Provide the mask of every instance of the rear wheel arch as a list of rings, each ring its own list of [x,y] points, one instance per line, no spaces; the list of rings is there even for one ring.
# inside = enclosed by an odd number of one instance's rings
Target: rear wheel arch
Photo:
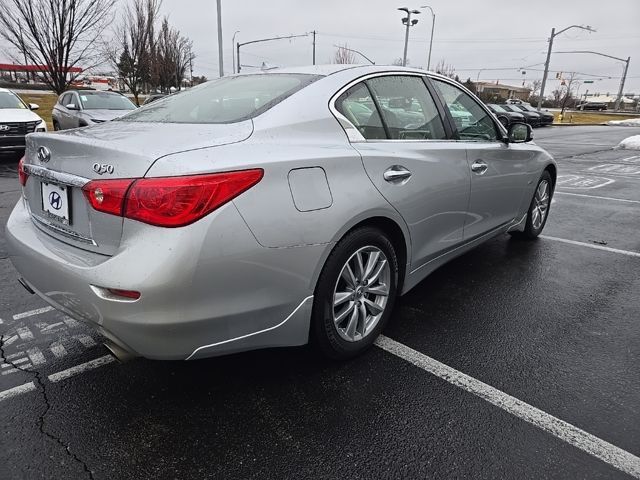
[[[386,235],[393,245],[398,261],[398,293],[402,292],[406,270],[410,250],[410,242],[400,225],[394,220],[388,217],[380,216],[374,216],[360,221],[351,227],[342,235],[338,241],[354,230],[364,227],[372,227],[377,229]]]
[[[549,172],[550,173],[553,185],[551,185],[555,188],[557,176],[557,170],[555,166],[556,165],[550,164],[546,166],[544,170]]]

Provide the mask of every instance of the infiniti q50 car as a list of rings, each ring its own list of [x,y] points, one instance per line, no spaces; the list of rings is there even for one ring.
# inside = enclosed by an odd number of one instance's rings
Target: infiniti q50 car
[[[532,240],[545,226],[556,177],[556,164],[546,152],[532,143],[530,126],[514,123],[508,132],[476,97],[454,80],[424,71],[397,67],[335,65],[281,70],[222,78],[153,103],[111,122],[66,132],[28,135],[26,154],[18,168],[23,195],[6,223],[10,255],[25,287],[71,317],[91,323],[119,350],[155,359],[192,359],[266,347],[302,345],[311,342],[330,358],[345,358],[358,354],[372,344],[392,314],[394,301],[442,264],[489,239],[506,232]]]

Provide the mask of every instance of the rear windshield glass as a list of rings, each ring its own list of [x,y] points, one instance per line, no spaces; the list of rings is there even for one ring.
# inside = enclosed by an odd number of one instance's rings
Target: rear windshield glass
[[[116,93],[100,92],[91,92],[82,91],[78,92],[83,108],[89,110],[101,109],[112,110],[134,110],[136,107],[129,99],[122,95]]]
[[[137,122],[182,123],[208,124],[236,122],[257,116],[302,88],[317,80],[320,76],[297,74],[281,74],[271,73],[221,78],[151,103],[123,117],[118,121]]]
[[[15,109],[26,109],[26,106],[17,96],[10,92],[0,92],[0,108]]]

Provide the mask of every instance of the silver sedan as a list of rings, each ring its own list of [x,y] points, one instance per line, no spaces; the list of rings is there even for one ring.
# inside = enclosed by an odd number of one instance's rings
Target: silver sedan
[[[95,325],[114,350],[157,359],[192,359],[260,348],[312,343],[330,358],[349,358],[369,348],[392,315],[394,301],[445,262],[504,232],[526,239],[535,239],[545,226],[556,179],[556,165],[550,155],[531,142],[531,127],[514,122],[507,131],[473,94],[449,78],[419,70],[393,67],[337,65],[279,70],[222,78],[153,103],[114,121],[74,131],[28,135],[26,153],[19,167],[23,194],[6,225],[11,258],[26,288],[69,316]]]

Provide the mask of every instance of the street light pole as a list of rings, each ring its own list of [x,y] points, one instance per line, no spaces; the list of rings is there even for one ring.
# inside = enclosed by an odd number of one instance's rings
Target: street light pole
[[[554,38],[564,32],[572,28],[577,28],[589,31],[590,32],[594,32],[596,31],[589,26],[571,25],[557,32],[552,27],[551,35],[549,39],[549,43],[541,87],[540,92],[540,96],[538,100],[537,109],[541,109],[542,103],[544,96],[544,92],[548,75],[549,68]]]
[[[237,60],[236,58],[237,66],[237,73],[240,73],[241,69],[240,52],[240,47],[250,44],[265,42],[278,40],[295,38],[302,37],[306,37],[310,34],[305,32],[305,34],[284,36],[278,37],[274,37],[249,41],[241,43],[237,43],[236,48]]]
[[[408,45],[409,32],[409,28],[414,25],[418,23],[418,20],[411,20],[411,14],[420,14],[420,11],[416,10],[410,10],[406,7],[401,7],[403,8],[398,8],[398,10],[406,12],[407,16],[401,20],[406,26],[405,38],[404,45],[404,49],[402,66],[406,66]]]
[[[240,31],[235,31],[232,38],[232,62],[233,72],[235,75],[236,71],[235,44],[235,38],[238,33],[240,33]]]
[[[218,44],[219,66],[219,76],[222,77],[224,76],[223,59],[223,51],[222,32],[222,28],[221,5],[221,0],[217,0],[217,26]]]
[[[432,50],[434,32],[435,26],[435,22],[436,16],[433,10],[430,6],[426,5],[421,7],[422,8],[427,8],[430,10],[432,17],[432,25],[430,38],[429,51],[428,57],[427,70],[431,69],[430,68],[430,65]]]

